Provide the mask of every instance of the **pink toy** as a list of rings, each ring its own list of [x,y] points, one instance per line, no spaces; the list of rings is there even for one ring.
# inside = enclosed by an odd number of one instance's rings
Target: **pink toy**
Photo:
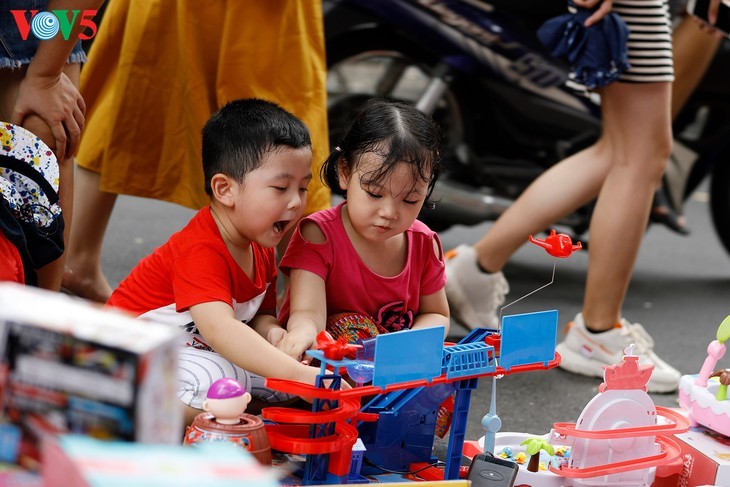
[[[639,357],[633,354],[633,346],[627,348],[621,364],[604,367],[604,381],[599,388],[599,392],[585,407],[576,423],[555,423],[550,434],[536,438],[560,451],[569,451],[569,456],[558,458],[547,455],[541,462],[544,468],[535,473],[521,467],[514,486],[550,487],[583,486],[650,486],[654,480],[656,468],[661,465],[672,465],[680,457],[680,449],[671,436],[688,430],[689,424],[684,416],[669,409],[655,406],[645,389],[653,369],[652,365],[639,365]],[[531,435],[519,433],[497,433],[495,453],[506,449],[517,454]]]
[[[707,349],[707,356],[699,373],[695,375],[685,375],[681,377],[679,387],[679,398],[680,406],[688,413],[693,425],[699,424],[730,437],[730,403],[727,399],[727,385],[717,380],[708,380],[712,377],[721,376],[723,371],[713,372],[718,362],[726,353],[724,342],[730,339],[730,315],[723,320],[718,328],[715,339],[710,343]]]
[[[230,378],[222,378],[215,381],[211,386],[207,395],[207,399],[203,403],[203,409],[213,415],[215,422],[223,424],[236,424],[240,423],[240,416],[245,412],[246,408],[251,400],[251,395],[237,380]]]
[[[251,394],[236,380],[229,378],[223,378],[215,381],[211,386],[203,405],[204,412],[197,415],[191,425],[186,428],[183,445],[193,445],[199,443],[225,441],[238,445],[246,449],[263,465],[271,465],[271,448],[262,419],[256,416],[244,412],[251,399]]]

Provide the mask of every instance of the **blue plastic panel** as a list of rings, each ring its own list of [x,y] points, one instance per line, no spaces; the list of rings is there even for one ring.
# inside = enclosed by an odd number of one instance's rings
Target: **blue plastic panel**
[[[373,382],[375,386],[384,387],[390,384],[421,379],[430,380],[441,375],[441,370],[443,351],[444,327],[429,328],[414,330],[408,330],[380,335],[376,337]]]
[[[506,369],[518,365],[537,363],[545,365],[554,358],[557,333],[558,311],[554,310],[506,316],[502,318],[502,332],[500,356],[498,365]]]

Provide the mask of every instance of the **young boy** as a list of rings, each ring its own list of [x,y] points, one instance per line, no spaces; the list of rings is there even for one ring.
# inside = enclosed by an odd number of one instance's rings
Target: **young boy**
[[[138,264],[110,297],[108,304],[132,312],[141,318],[175,324],[190,334],[180,355],[180,384],[178,395],[184,403],[196,409],[201,409],[210,385],[219,378],[228,377],[238,380],[258,399],[267,402],[289,399],[286,395],[264,388],[264,377],[284,378],[313,384],[319,370],[301,363],[274,347],[286,333],[275,317],[277,272],[273,249],[301,217],[305,206],[307,185],[312,177],[310,167],[312,153],[309,132],[302,122],[275,104],[257,98],[230,102],[213,115],[203,128],[202,156],[206,190],[211,204],[198,212],[186,226]]]

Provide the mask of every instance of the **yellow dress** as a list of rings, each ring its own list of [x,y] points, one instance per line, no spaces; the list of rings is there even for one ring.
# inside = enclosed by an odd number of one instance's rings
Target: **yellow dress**
[[[309,213],[330,206],[330,194],[319,178],[319,168],[329,152],[326,112],[326,68],[321,0],[213,0],[204,2],[188,0],[110,0],[82,73],[81,90],[87,105],[87,119],[77,158],[78,165],[101,174],[101,191],[160,199],[195,209],[208,205],[201,162],[201,129],[212,113],[229,100],[254,96],[275,101],[305,122],[310,130],[313,144],[313,179],[309,188],[307,209]]]

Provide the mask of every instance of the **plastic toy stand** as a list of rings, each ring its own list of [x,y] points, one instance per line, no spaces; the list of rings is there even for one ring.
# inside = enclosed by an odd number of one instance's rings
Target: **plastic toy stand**
[[[273,423],[265,425],[272,449],[282,452],[306,455],[304,470],[299,476],[303,485],[343,483],[361,480],[360,472],[351,472],[353,446],[359,437],[365,447],[362,474],[372,475],[390,470],[407,473],[435,463],[432,453],[439,404],[453,394],[454,407],[449,436],[445,469],[424,469],[422,478],[454,480],[459,478],[471,393],[477,386],[477,378],[554,368],[561,358],[554,351],[555,343],[537,338],[531,342],[529,338],[523,339],[519,346],[531,345],[541,359],[534,362],[526,362],[532,354],[522,359],[508,347],[500,346],[500,333],[495,330],[475,329],[455,345],[443,346],[443,327],[392,333],[375,338],[373,361],[373,385],[362,386],[343,391],[339,389],[340,371],[356,364],[354,360],[328,358],[326,351],[315,350],[306,352],[322,363],[316,386],[279,379],[266,379],[267,387],[288,393],[313,398],[312,411],[301,411],[285,408],[265,408],[262,412],[263,418]],[[498,366],[499,353],[512,353],[515,358],[508,369]],[[374,396],[364,407],[360,407],[361,398]],[[427,356],[442,357],[437,361],[422,359]],[[533,326],[546,326],[532,317]],[[373,350],[372,344],[364,344],[364,349]]]
[[[534,473],[521,466],[514,486],[552,487],[565,486],[650,486],[654,479],[657,467],[672,465],[680,458],[680,448],[671,435],[687,431],[690,425],[685,416],[670,409],[656,406],[645,391],[653,366],[638,366],[638,358],[628,351],[621,364],[604,367],[604,381],[599,388],[599,393],[586,405],[576,423],[555,423],[550,433],[543,438],[554,447],[561,446],[570,448],[569,457],[556,465],[548,454],[543,462],[545,469]],[[498,433],[496,437],[495,454],[508,447],[512,452],[525,451],[521,441],[534,436],[521,433]],[[474,454],[483,444],[483,439],[481,445],[470,444],[464,454]]]
[[[712,341],[707,347],[707,355],[699,374],[682,376],[679,385],[679,404],[688,414],[693,426],[698,424],[715,431],[726,436],[730,436],[730,403],[727,399],[727,385],[723,386],[718,380],[711,380],[710,378],[718,362],[726,353],[725,341],[728,337],[728,328],[730,328],[730,315],[720,325],[717,332],[717,339]],[[724,394],[718,395],[721,387],[725,388]]]

